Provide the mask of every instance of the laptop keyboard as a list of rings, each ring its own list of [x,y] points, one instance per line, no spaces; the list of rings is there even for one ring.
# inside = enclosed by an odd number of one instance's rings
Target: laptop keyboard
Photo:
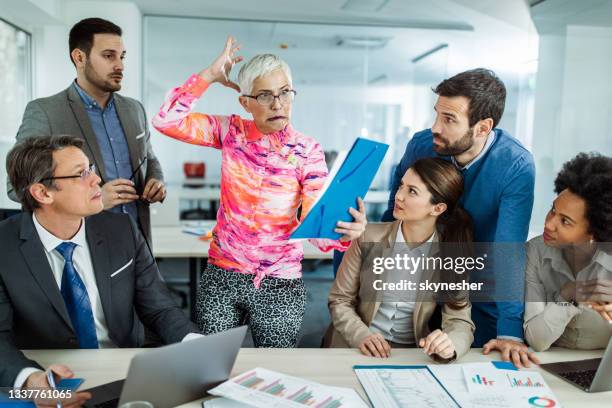
[[[568,380],[577,384],[584,389],[588,389],[591,385],[595,376],[597,370],[579,370],[581,371],[564,372],[557,374],[560,376]]]
[[[117,407],[119,402],[119,398],[115,398],[95,405],[95,408],[115,408]]]

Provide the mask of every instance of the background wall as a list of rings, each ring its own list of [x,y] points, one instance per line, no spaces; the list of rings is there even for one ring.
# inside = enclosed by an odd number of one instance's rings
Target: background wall
[[[74,1],[70,0],[0,0],[0,17],[31,33],[32,42],[32,98],[47,96],[66,88],[75,75],[68,56],[67,37],[69,28],[82,17],[99,16],[114,21],[123,28],[127,55],[122,93],[142,100],[149,115],[156,113],[167,91],[207,64],[219,51],[227,34],[238,34],[247,57],[261,51],[281,52],[293,67],[298,95],[295,102],[294,126],[318,139],[327,150],[345,148],[356,136],[364,134],[393,144],[374,186],[385,187],[391,165],[398,161],[412,133],[431,125],[435,97],[430,89],[443,78],[465,69],[482,66],[494,69],[507,85],[508,95],[505,113],[500,126],[510,131],[532,151],[537,165],[536,200],[531,226],[532,235],[541,232],[544,216],[553,198],[553,180],[563,163],[580,151],[597,151],[611,156],[612,79],[609,73],[612,57],[612,2],[605,0],[568,1],[562,0],[531,1],[441,0],[432,3],[413,0],[368,1],[346,0],[315,0],[289,8],[277,0],[217,2],[210,0],[183,0],[179,3],[159,0]],[[219,153],[182,144],[156,134],[153,142],[169,181],[180,181],[182,161],[205,160],[211,179],[219,176]],[[232,90],[212,87],[196,109],[216,114],[243,113]],[[337,48],[337,36],[391,37],[383,48]],[[11,146],[26,102],[16,102],[12,121],[0,134],[0,162]],[[0,207],[14,206],[5,196],[4,183],[0,182]],[[412,60],[442,44],[449,46],[416,62]],[[0,181],[5,179],[4,165],[0,167]]]

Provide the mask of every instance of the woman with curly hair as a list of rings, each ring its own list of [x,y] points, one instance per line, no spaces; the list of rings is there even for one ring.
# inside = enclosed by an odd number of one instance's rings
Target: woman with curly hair
[[[555,180],[555,191],[557,195],[546,218],[543,234],[527,242],[526,301],[524,319],[525,339],[537,351],[548,350],[552,345],[575,349],[597,349],[606,347],[612,334],[612,235],[612,158],[596,154],[581,153],[565,164]]]

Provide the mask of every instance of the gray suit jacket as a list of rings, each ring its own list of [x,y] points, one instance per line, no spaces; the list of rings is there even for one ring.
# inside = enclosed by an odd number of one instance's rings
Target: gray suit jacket
[[[190,332],[198,331],[176,304],[160,275],[156,264],[141,233],[128,215],[103,212],[86,219],[86,235],[102,306],[106,320],[110,339],[119,347],[141,347],[144,340],[143,323],[161,338],[163,343],[179,342]],[[39,367],[36,363],[27,359],[19,349],[66,349],[77,348],[77,339],[60,290],[55,280],[30,213],[24,212],[0,223],[0,258],[3,264],[0,271],[0,387],[12,387],[17,374],[25,367]],[[113,276],[122,266],[126,268]]]
[[[74,86],[70,85],[67,89],[53,96],[37,99],[28,103],[17,136],[17,142],[29,137],[64,134],[78,136],[84,139],[85,143],[83,149],[89,158],[90,162],[95,163],[103,183],[108,181],[99,145],[83,103]],[[163,181],[163,175],[161,166],[153,151],[150,141],[150,134],[144,109],[140,102],[134,99],[114,94],[116,109],[127,140],[132,168],[136,169],[146,156],[147,160],[140,168],[134,179],[137,191],[141,195],[147,182],[151,177]],[[149,207],[148,203],[138,200],[137,205],[140,224],[149,242],[151,242],[151,233]],[[7,182],[7,193],[12,200],[17,201],[11,185]]]

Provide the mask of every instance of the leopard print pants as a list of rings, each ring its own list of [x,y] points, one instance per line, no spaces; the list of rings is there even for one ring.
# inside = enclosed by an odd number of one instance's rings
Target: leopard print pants
[[[228,271],[213,265],[209,264],[201,276],[197,306],[197,321],[203,334],[212,334],[245,324],[249,325],[254,341],[255,347],[264,347],[285,348],[296,347],[305,309],[307,295],[303,279],[286,279],[265,277],[262,281],[259,289],[255,288],[253,281],[254,275]]]

